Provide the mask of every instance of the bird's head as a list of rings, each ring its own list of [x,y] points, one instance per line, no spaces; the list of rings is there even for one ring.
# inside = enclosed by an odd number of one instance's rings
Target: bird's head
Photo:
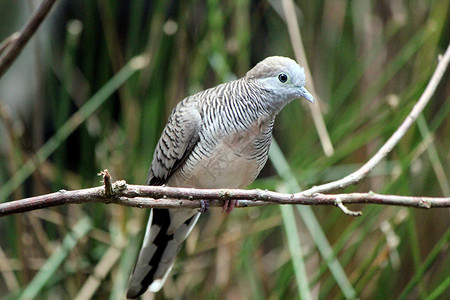
[[[278,56],[273,56],[265,59],[260,62],[245,75],[249,79],[254,80],[265,90],[282,100],[288,102],[298,98],[302,97],[314,104],[314,98],[304,87],[306,82],[304,69],[298,65],[295,61],[289,58]]]

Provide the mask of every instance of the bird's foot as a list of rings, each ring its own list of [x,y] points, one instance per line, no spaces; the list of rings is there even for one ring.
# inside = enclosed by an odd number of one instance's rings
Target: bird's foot
[[[234,208],[239,206],[239,204],[238,200],[225,200],[224,203],[222,210],[222,212],[229,214]]]
[[[207,212],[209,210],[209,206],[210,206],[209,200],[200,200],[200,204],[201,206],[198,210],[198,212],[203,213]]]

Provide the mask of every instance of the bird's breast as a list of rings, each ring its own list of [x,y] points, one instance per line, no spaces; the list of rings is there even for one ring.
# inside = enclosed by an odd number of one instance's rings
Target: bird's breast
[[[242,188],[253,182],[266,162],[271,139],[271,122],[266,122],[257,121],[244,130],[232,131],[213,132],[213,131],[201,134],[199,141],[180,168],[173,174],[169,180],[168,184],[172,186],[178,186],[204,188]]]

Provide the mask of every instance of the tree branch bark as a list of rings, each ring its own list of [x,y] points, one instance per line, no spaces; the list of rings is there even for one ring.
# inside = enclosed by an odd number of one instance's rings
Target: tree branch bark
[[[303,192],[294,194],[286,194],[263,190],[215,189],[202,189],[139,185],[128,185],[122,179],[112,184],[110,191],[107,184],[98,187],[71,191],[60,190],[59,192],[9,202],[0,204],[0,217],[12,214],[25,212],[33,210],[69,204],[96,203],[115,204],[132,207],[147,208],[201,208],[201,201],[210,201],[210,207],[222,207],[225,200],[239,200],[239,207],[250,207],[280,204],[323,205],[338,205],[345,213],[353,215],[360,215],[360,213],[350,211],[341,206],[345,204],[373,204],[390,205],[423,208],[450,207],[450,197],[423,197],[386,195],[371,193],[327,194],[318,194],[310,195]],[[109,175],[105,169],[103,176],[109,178]],[[103,181],[107,183],[109,179]]]

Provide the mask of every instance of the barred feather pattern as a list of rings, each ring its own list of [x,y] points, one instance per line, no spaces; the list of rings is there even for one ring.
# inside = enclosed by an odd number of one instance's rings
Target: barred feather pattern
[[[297,91],[301,88],[301,92],[305,83],[303,69],[290,59],[281,57],[269,57],[257,65],[243,78],[211,88],[184,99],[174,109],[156,147],[148,178],[147,184],[203,188],[242,188],[251,183],[258,175],[267,160],[275,117],[288,102],[303,95]],[[197,210],[175,209],[153,209],[150,215],[142,248],[130,279],[127,298],[136,298],[148,290],[155,292],[161,289],[173,265],[177,254],[199,217]],[[287,85],[280,84],[277,76],[282,73],[287,75],[290,81]]]

